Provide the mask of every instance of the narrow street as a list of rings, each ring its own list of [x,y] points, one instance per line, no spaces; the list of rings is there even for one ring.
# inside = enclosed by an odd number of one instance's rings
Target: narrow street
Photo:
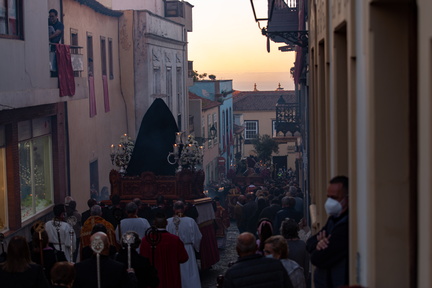
[[[219,249],[220,257],[220,261],[211,267],[213,268],[204,271],[200,271],[200,273],[202,288],[212,288],[216,287],[217,282],[217,277],[220,275],[224,275],[228,267],[228,263],[237,261],[237,253],[235,248],[236,246],[236,241],[238,234],[238,230],[235,221],[231,221],[230,227],[228,229],[228,233],[226,247],[225,249]]]

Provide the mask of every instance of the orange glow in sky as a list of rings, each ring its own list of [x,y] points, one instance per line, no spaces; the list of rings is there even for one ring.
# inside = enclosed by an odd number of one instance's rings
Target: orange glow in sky
[[[251,5],[249,0],[190,0],[189,3],[193,5],[193,31],[188,34],[189,60],[193,61],[194,69],[200,74],[204,73],[216,75],[216,80],[222,80],[233,79],[233,89],[244,91],[252,91],[256,82],[259,91],[275,90],[279,83],[286,90],[294,90],[293,79],[288,71],[294,66],[295,52],[281,52],[277,48],[287,44],[270,42],[270,54],[266,48],[266,37],[262,35],[259,27],[254,18]],[[262,27],[268,24],[265,22],[261,22]]]

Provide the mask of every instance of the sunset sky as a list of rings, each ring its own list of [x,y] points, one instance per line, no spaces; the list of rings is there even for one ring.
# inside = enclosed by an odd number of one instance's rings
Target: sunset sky
[[[188,33],[189,41],[189,60],[193,61],[194,69],[200,74],[204,73],[216,75],[217,80],[233,79],[233,89],[244,91],[252,91],[255,82],[259,91],[275,90],[279,83],[286,90],[294,90],[293,80],[289,72],[290,68],[294,66],[294,52],[282,52],[277,49],[285,44],[271,42],[270,54],[266,49],[266,37],[262,35],[258,25],[255,21],[249,0],[189,0],[188,2],[193,5],[193,32]],[[266,4],[267,1],[259,0]],[[266,25],[265,21],[260,25]]]

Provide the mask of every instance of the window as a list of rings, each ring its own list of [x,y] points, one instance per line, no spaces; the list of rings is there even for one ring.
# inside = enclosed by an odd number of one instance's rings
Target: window
[[[169,108],[173,111],[172,94],[173,87],[172,86],[172,68],[170,67],[166,67],[166,92],[167,104]]]
[[[110,111],[109,94],[108,84],[107,69],[106,41],[105,37],[100,36],[100,40],[101,58],[101,64],[102,78],[103,86],[104,104],[104,108],[106,113]]]
[[[213,144],[213,140],[210,139],[210,129],[212,125],[212,116],[213,115],[209,114],[207,116],[207,137],[205,136],[202,137],[209,138],[208,143],[208,148],[211,148]]]
[[[51,165],[52,161],[51,157],[52,153],[51,138],[51,118],[40,118],[18,123],[18,139],[19,167],[21,206],[21,217],[23,222],[52,205],[53,201],[52,166]]]
[[[5,136],[5,131],[4,126],[0,126],[0,231],[4,231],[8,229],[8,217],[7,219],[8,214],[7,196],[6,169]]]
[[[176,81],[177,103],[178,108],[177,106],[178,113],[182,113],[183,107],[183,102],[182,95],[183,97],[182,84],[182,72],[181,67],[177,67],[176,72]]]
[[[206,128],[205,122],[205,118],[203,114],[201,117],[201,137],[204,138],[205,138],[205,126]]]
[[[88,67],[88,71],[89,93],[89,117],[91,118],[96,116],[97,114],[96,103],[96,98],[94,82],[94,69],[93,48],[93,40],[92,35],[91,33],[87,32],[87,49]]]
[[[245,121],[245,140],[251,140],[257,137],[258,135],[258,121],[254,120],[253,121],[249,120],[247,121]]]
[[[193,62],[194,61],[188,61],[188,78],[192,78],[194,77]]]
[[[153,70],[153,94],[158,95],[162,94],[161,93],[161,76],[160,67],[154,67]]]
[[[106,52],[106,42],[105,37],[101,37],[100,40],[101,58],[101,63],[102,75],[107,75],[107,61]]]
[[[80,53],[78,46],[79,45],[78,38],[78,30],[70,28],[70,40],[71,46],[77,46],[75,47],[71,47],[71,54],[80,54],[79,51]],[[74,77],[81,77],[81,71],[73,71],[74,75]],[[72,55],[71,56],[72,58]]]
[[[165,4],[165,17],[183,17],[183,6],[185,4],[179,1],[166,1]]]
[[[276,128],[276,120],[272,120],[272,137],[277,137]]]
[[[9,38],[22,39],[23,35],[23,27],[22,23],[23,23],[22,17],[23,13],[22,0],[0,0],[0,37]]]
[[[217,132],[214,137],[214,143],[217,143],[218,135],[219,131],[218,130],[218,125],[217,116],[215,112],[212,116],[213,120],[213,125],[215,128]]]
[[[108,52],[109,70],[109,79],[114,79],[113,68],[113,43],[112,38],[108,38]]]
[[[93,51],[93,46],[92,37],[91,33],[87,33],[87,49],[88,67],[88,76],[93,76],[94,74],[94,70]]]

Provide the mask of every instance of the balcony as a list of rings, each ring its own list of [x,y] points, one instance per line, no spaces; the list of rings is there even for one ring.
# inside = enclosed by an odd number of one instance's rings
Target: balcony
[[[301,121],[299,105],[296,103],[286,103],[281,95],[276,105],[276,121],[275,126],[276,134],[277,136],[279,132],[283,132],[284,138],[289,131],[293,137],[295,132],[301,132]]]
[[[61,101],[77,100],[82,99],[88,98],[88,77],[82,77],[82,73],[84,70],[84,57],[82,51],[83,47],[72,45],[70,45],[70,50],[71,62],[73,73],[75,85],[75,93],[73,96],[57,98],[56,102]],[[60,88],[58,80],[58,67],[55,53],[52,48],[56,44],[50,44],[49,61],[49,65],[51,76],[51,87],[56,88]]]
[[[75,77],[81,77],[81,74],[84,69],[83,55],[82,52],[83,47],[70,45],[71,51],[71,61],[74,74]],[[50,61],[50,71],[53,72],[57,72],[56,58],[55,53],[54,51],[50,51],[49,59]],[[57,75],[54,73],[52,73],[52,75]],[[50,47],[54,45],[50,44]]]

